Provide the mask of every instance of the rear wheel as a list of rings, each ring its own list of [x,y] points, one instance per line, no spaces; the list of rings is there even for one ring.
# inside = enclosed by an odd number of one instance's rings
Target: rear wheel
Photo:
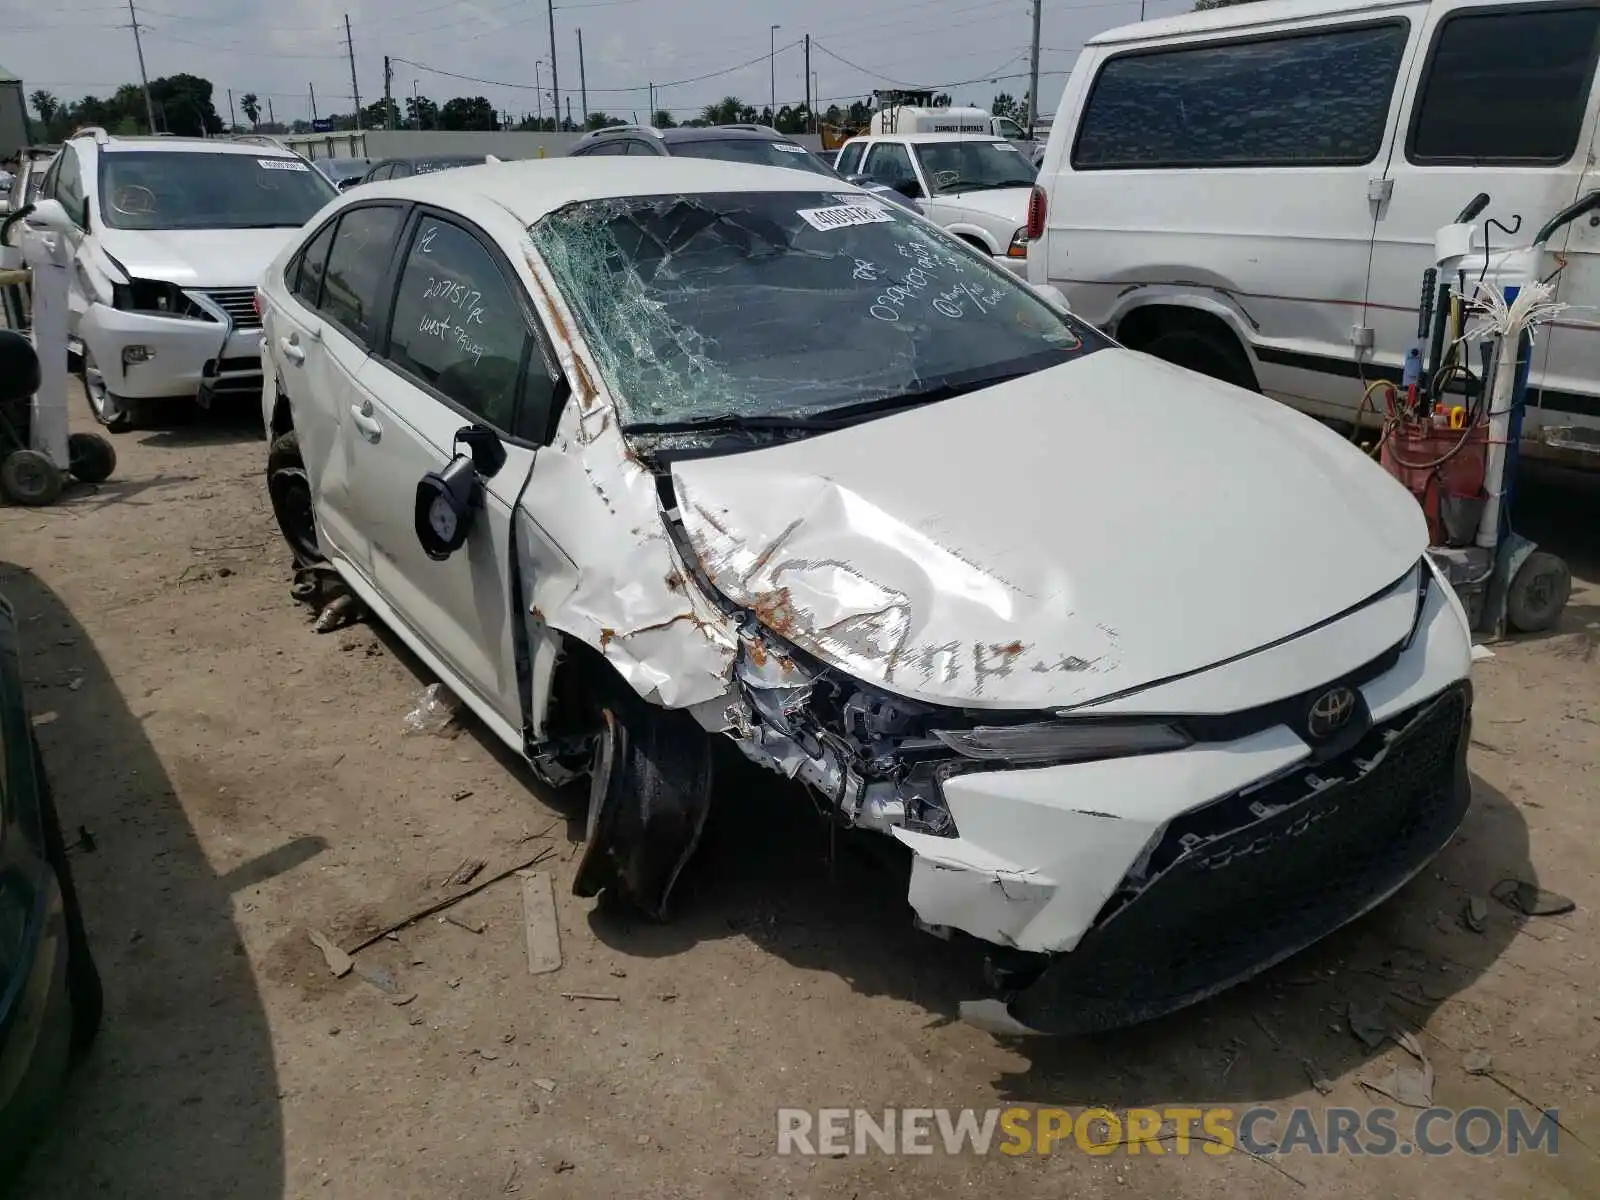
[[[43,827],[46,855],[56,873],[66,919],[68,951],[67,979],[72,1008],[72,1044],[75,1055],[82,1055],[97,1035],[103,1017],[103,986],[90,946],[80,900],[77,894],[69,858],[41,753],[35,740],[32,748]]]
[[[267,470],[268,490],[275,518],[298,567],[307,567],[325,562],[317,537],[311,489],[299,447],[297,433],[291,430],[275,439],[269,451]]]

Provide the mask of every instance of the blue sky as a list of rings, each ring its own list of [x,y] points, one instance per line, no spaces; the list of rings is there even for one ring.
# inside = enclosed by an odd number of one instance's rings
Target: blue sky
[[[582,29],[590,109],[645,119],[650,81],[658,83],[657,102],[683,117],[729,93],[761,106],[769,98],[768,37],[777,42],[774,63],[779,104],[804,98],[802,35],[813,36],[812,68],[822,101],[856,99],[891,83],[948,86],[958,103],[987,103],[997,91],[1024,92],[1030,22],[1028,0],[811,0],[803,5],[754,0],[731,6],[719,0],[558,0],[555,13],[559,84],[579,115],[577,29]],[[311,1],[155,0],[138,8],[149,75],[189,72],[212,79],[225,121],[227,94],[257,93],[281,121],[309,118],[312,85],[320,115],[352,107],[341,9]],[[487,96],[497,108],[517,114],[550,111],[549,34],[544,0],[348,0],[362,103],[382,95],[382,56],[396,58],[393,89],[398,98],[415,89],[439,101],[458,94]],[[126,0],[62,0],[61,6],[0,0],[0,63],[24,78],[27,90],[43,87],[66,99],[104,93],[138,77]],[[1040,108],[1052,112],[1079,47],[1091,34],[1139,19],[1140,0],[1043,0]],[[1163,16],[1190,9],[1192,0],[1147,0],[1148,15]],[[440,70],[497,82],[483,83],[448,78]]]

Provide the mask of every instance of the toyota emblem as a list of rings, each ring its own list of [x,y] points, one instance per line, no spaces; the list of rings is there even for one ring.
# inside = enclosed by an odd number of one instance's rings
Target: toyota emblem
[[[1331,689],[1319,696],[1310,706],[1307,716],[1307,731],[1312,738],[1320,740],[1330,737],[1343,728],[1349,721],[1356,709],[1357,699],[1355,691],[1351,687],[1342,686]]]

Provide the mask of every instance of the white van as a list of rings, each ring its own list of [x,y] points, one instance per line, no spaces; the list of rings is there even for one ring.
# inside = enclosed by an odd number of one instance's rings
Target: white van
[[[1423,273],[1434,261],[1434,234],[1482,191],[1492,198],[1481,219],[1489,253],[1528,243],[1548,218],[1600,183],[1595,161],[1600,5],[1592,0],[1263,0],[1111,30],[1088,43],[1069,79],[1043,161],[1030,223],[1028,278],[1060,287],[1076,311],[1132,347],[1259,390],[1314,415],[1348,420],[1356,415],[1365,379],[1398,378],[1407,349],[1416,344]],[[1523,452],[1600,468],[1600,213],[1572,223],[1550,241],[1563,262],[1558,298],[1572,305],[1535,343]]]

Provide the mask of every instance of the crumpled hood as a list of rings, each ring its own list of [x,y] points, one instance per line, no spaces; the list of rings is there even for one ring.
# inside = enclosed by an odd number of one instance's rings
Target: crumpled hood
[[[1027,208],[1031,191],[1029,187],[1019,185],[1018,187],[989,191],[941,194],[934,199],[941,211],[949,215],[965,214],[975,221],[997,220],[1008,223],[1014,227],[1025,225],[1027,220]]]
[[[935,703],[980,708],[1044,708],[1079,704],[1209,666],[1305,630],[1365,600],[1404,576],[1426,549],[1426,524],[1410,494],[1335,433],[1273,401],[1118,347],[1005,384],[804,441],[674,464],[672,473],[686,531],[713,585],[777,633],[838,668],[895,693]]]
[[[133,230],[99,226],[95,233],[103,249],[125,267],[133,277],[168,282],[184,287],[254,287],[272,260],[298,232],[300,228],[209,230]]]

